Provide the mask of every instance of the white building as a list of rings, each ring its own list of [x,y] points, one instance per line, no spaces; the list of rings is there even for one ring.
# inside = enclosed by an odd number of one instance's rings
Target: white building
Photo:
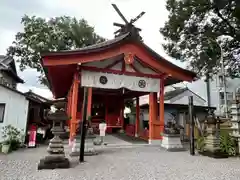
[[[1,133],[2,127],[6,126],[7,125],[11,125],[21,130],[25,133],[26,131],[27,123],[28,111],[29,101],[24,94],[18,91],[3,85],[0,85],[0,142],[3,141]]]
[[[28,112],[28,106],[29,102],[24,94],[16,90],[17,83],[23,83],[23,81],[17,74],[14,60],[11,58],[4,56],[0,56],[0,142],[3,140],[1,132],[3,127],[7,125],[11,125],[17,128],[21,129],[25,132],[26,131],[26,127]]]
[[[16,128],[23,131],[23,133],[26,133],[29,124],[35,124],[39,128],[46,125],[47,123],[44,118],[44,110],[49,109],[51,105],[51,101],[30,91],[26,93],[19,92],[16,88],[18,83],[23,83],[23,80],[19,77],[18,77],[16,69],[14,60],[12,58],[4,56],[0,56],[0,142],[3,141],[2,136],[2,127],[7,125],[11,125]]]
[[[213,107],[220,108],[221,111],[223,111],[224,107],[224,93],[223,82],[221,76],[216,76],[212,78],[210,82],[210,105]],[[233,98],[233,93],[239,86],[240,88],[240,78],[230,79],[232,78],[226,78],[226,85],[227,99],[228,105],[231,105],[231,101]],[[203,80],[198,80],[198,81],[191,83],[190,83],[187,85],[190,90],[198,94],[202,97],[207,100],[207,91],[206,82]]]

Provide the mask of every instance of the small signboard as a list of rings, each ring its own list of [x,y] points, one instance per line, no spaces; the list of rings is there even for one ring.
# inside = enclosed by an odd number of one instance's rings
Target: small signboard
[[[29,138],[28,147],[36,147],[36,142],[37,128],[35,125],[31,125],[30,127],[29,134]]]

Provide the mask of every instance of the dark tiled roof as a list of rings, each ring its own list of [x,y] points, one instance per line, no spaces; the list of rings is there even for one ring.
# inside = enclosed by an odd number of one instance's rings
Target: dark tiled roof
[[[192,91],[186,87],[187,88],[176,88],[175,90],[169,91],[164,94],[164,98],[165,100],[169,100],[175,97],[180,94],[181,94],[186,91],[189,91],[195,95],[199,98],[206,102],[206,100],[197,94]]]
[[[166,108],[171,107],[169,108],[174,108],[181,109],[179,108],[183,109],[188,110],[188,104],[180,104],[168,103],[164,103],[164,107]],[[200,111],[202,110],[207,112],[209,109],[214,109],[215,111],[216,107],[212,107],[204,106],[194,105],[194,110],[198,110]],[[145,104],[140,105],[140,108],[143,109],[147,109],[149,108],[149,104],[147,103]]]
[[[51,105],[52,103],[52,101],[46,98],[32,92],[33,91],[29,91],[23,94],[25,94],[25,95],[28,99],[38,103],[43,103]]]
[[[164,98],[165,100],[169,100],[175,97],[180,94],[181,94],[187,90],[189,89],[187,88],[177,88],[177,89],[170,91],[169,91],[164,94]]]
[[[24,82],[17,74],[15,63],[13,58],[1,55],[0,56],[0,70],[3,71],[11,77],[18,83],[24,83]]]
[[[122,41],[128,39],[130,37],[130,33],[129,33],[122,35],[110,40],[105,41],[103,42],[88,46],[85,47],[72,50],[67,50],[54,52],[44,53],[41,54],[42,57],[47,56],[67,55],[81,54],[95,52],[99,51],[103,49],[105,49],[115,44],[117,44]]]

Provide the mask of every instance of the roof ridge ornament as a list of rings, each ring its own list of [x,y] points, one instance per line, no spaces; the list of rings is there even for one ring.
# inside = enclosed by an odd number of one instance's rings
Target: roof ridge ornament
[[[134,26],[133,23],[135,22],[142,17],[145,13],[143,10],[138,16],[137,16],[133,19],[131,19],[129,23],[127,20],[116,5],[117,4],[112,4],[113,7],[121,18],[122,18],[125,23],[126,24],[114,23],[112,24],[115,26],[120,27],[120,29],[118,29],[118,30],[114,32],[115,36],[116,37],[120,36],[124,34],[130,33],[132,37],[136,38],[137,39],[142,40],[142,38],[139,33],[141,30],[141,29]]]

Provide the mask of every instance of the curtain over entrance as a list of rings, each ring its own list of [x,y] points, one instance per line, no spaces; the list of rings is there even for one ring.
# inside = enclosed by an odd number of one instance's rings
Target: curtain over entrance
[[[148,92],[159,92],[160,90],[160,79],[159,79],[144,77],[129,76],[122,74],[123,75],[98,72],[84,71],[84,69],[81,73],[81,86],[90,87],[102,88],[107,89],[115,89],[126,88],[133,91]]]

